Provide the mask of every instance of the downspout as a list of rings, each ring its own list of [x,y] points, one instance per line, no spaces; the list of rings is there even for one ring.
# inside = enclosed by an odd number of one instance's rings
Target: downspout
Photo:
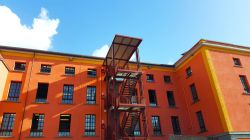
[[[109,97],[109,93],[108,89],[109,90],[108,71],[107,65],[107,61],[106,60],[105,72],[104,76],[105,75],[104,79],[106,83],[105,82],[106,89],[106,93],[104,97],[104,108],[106,111],[106,116],[107,114],[106,121],[105,134],[105,138],[108,138],[109,136],[109,120],[110,114],[108,106],[108,101],[110,100]]]
[[[24,119],[26,108],[28,95],[30,84],[31,76],[33,68],[35,53],[34,51],[31,65],[30,73],[29,74],[28,85],[27,89],[26,96],[24,104],[23,113],[21,121],[21,126],[18,139],[19,140],[21,139],[23,124]]]
[[[102,66],[100,69],[100,80],[99,78],[100,86],[100,132],[101,140],[103,139],[102,132],[102,124],[103,126],[102,121],[102,95],[103,97],[102,92]]]

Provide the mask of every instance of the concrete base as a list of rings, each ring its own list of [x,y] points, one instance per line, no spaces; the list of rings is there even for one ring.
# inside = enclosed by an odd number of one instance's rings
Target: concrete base
[[[227,133],[224,133],[212,136],[210,136],[209,135],[208,140],[239,140],[243,139],[241,140],[246,139],[246,140],[248,139],[250,140],[250,132],[231,132]]]
[[[170,135],[168,140],[207,140],[207,138],[202,136],[194,136],[180,135]]]
[[[171,135],[169,136],[169,140],[250,140],[250,132],[232,132],[228,133],[224,133],[220,134],[207,137],[198,136],[194,136],[178,135]]]

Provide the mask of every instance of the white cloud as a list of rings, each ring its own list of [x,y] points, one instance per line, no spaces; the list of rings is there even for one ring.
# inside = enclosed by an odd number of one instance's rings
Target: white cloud
[[[175,63],[171,60],[170,60],[166,63],[169,65],[173,65]]]
[[[48,16],[48,12],[45,8],[41,8],[41,11],[38,17],[34,18],[33,21],[32,26],[27,26],[23,24],[21,24],[21,19],[7,7],[0,4],[0,45],[3,45],[17,47],[31,48],[34,49],[47,50],[52,47],[52,40],[53,36],[57,34],[57,28],[59,24],[59,19],[50,19]]]
[[[130,61],[136,61],[136,53],[134,53],[130,59]]]
[[[104,45],[100,48],[95,50],[92,54],[92,56],[102,57],[106,57],[107,53],[108,53],[109,47],[108,45]]]
[[[110,47],[106,44],[107,45],[104,45],[100,48],[95,50],[92,54],[92,56],[102,57],[106,57],[107,54]],[[130,61],[135,61],[136,60],[136,56],[135,53],[134,53],[131,58]]]

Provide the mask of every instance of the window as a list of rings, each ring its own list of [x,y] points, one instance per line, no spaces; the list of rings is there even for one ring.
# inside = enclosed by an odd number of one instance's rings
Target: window
[[[176,106],[175,102],[174,95],[173,91],[167,91],[167,95],[168,103],[169,107],[175,107]]]
[[[96,69],[88,69],[88,72],[87,73],[89,77],[96,77]]]
[[[159,116],[152,116],[152,121],[153,131],[153,135],[161,135],[161,129]]]
[[[73,99],[74,87],[73,85],[64,85],[63,91],[62,102],[62,103],[67,104],[72,104],[73,103]]]
[[[141,135],[140,126],[140,121],[137,121],[134,131],[134,136],[140,136]]]
[[[196,112],[197,118],[199,124],[200,132],[205,132],[206,130],[205,124],[202,113],[203,112],[200,111]]]
[[[86,103],[89,104],[96,104],[96,87],[94,86],[87,86],[87,90]]]
[[[130,100],[132,104],[138,104],[137,90],[138,89],[134,89],[134,91],[133,89],[131,95],[132,95]]]
[[[15,114],[13,113],[4,113],[3,115],[2,122],[0,130],[0,136],[12,136],[12,134],[15,118]]]
[[[17,82],[11,81],[10,87],[7,100],[9,101],[18,102],[19,101],[19,97],[21,89],[21,82]]]
[[[48,84],[46,83],[38,83],[38,87],[36,97],[36,102],[40,102],[43,103],[47,102],[47,98],[48,88]]]
[[[249,85],[247,79],[245,75],[240,75],[239,78],[240,76],[240,80],[242,84],[244,91],[244,93],[250,93],[249,89]]]
[[[15,65],[14,70],[23,71],[25,70],[26,63],[22,62],[15,62]]]
[[[61,136],[70,136],[70,130],[71,116],[70,114],[62,114],[60,115],[59,130],[58,135]]]
[[[167,83],[171,83],[171,79],[170,76],[166,76],[165,74],[164,78],[164,82]]]
[[[157,99],[156,95],[155,90],[148,90],[149,98],[150,106],[157,106]]]
[[[239,58],[233,58],[234,65],[237,66],[241,66],[241,62]]]
[[[187,77],[190,77],[192,75],[192,71],[191,67],[189,67],[186,69],[186,73]]]
[[[180,135],[181,133],[180,125],[179,124],[179,118],[176,116],[171,116],[171,120],[174,134],[176,135]]]
[[[42,64],[41,67],[40,72],[45,73],[50,73],[51,71],[51,65],[46,65]]]
[[[195,84],[191,84],[190,87],[191,92],[192,96],[192,98],[193,102],[197,102],[199,99],[197,93],[196,87]]]
[[[65,74],[68,75],[75,75],[75,68],[73,67],[65,67]]]
[[[149,82],[154,82],[154,76],[151,74],[147,74],[146,77],[147,78],[146,81]]]
[[[95,136],[95,131],[96,119],[95,115],[91,114],[87,114],[86,116],[85,114],[85,130],[84,134],[87,136]]]
[[[36,137],[43,136],[43,132],[44,120],[44,114],[33,114],[32,123],[31,127],[30,136],[34,136]]]

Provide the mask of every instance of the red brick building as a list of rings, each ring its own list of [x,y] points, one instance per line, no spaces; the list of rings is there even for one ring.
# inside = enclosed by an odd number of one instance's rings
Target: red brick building
[[[205,40],[201,40],[189,50],[173,65],[143,63],[139,61],[139,52],[137,62],[127,62],[136,51],[142,39],[116,35],[114,39],[107,57],[103,58],[55,52],[0,46],[0,126],[0,139],[20,140],[25,139],[102,139],[184,139],[245,140],[250,139],[250,124],[248,120],[250,113],[249,107],[250,99],[250,92],[248,80],[250,75],[250,48],[236,45]]]

